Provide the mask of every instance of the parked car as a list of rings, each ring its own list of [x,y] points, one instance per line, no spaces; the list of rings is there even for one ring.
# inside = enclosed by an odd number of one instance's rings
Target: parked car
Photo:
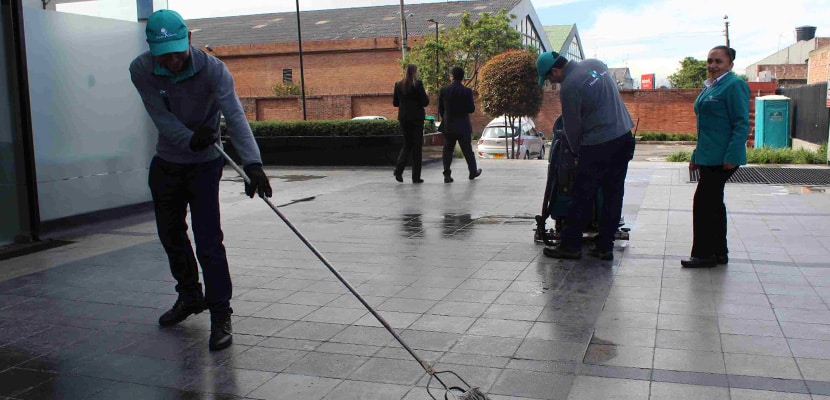
[[[387,120],[387,118],[382,116],[360,116],[352,118],[352,120]]]
[[[512,131],[506,123],[504,116],[495,118],[485,127],[477,144],[477,153],[480,158],[519,158],[528,159],[532,157],[543,159],[545,155],[545,146],[542,133],[537,131],[532,119],[525,117],[517,118]]]

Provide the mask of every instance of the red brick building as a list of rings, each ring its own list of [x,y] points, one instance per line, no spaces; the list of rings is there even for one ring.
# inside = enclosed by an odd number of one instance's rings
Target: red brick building
[[[402,33],[400,7],[395,5],[310,11],[300,12],[303,63],[302,69],[306,91],[308,96],[378,93],[390,92],[395,81],[401,78]],[[297,13],[281,13],[189,20],[188,24],[193,33],[193,45],[206,48],[225,62],[234,76],[240,97],[265,97],[274,95],[271,88],[289,76],[292,83],[300,85],[300,68]],[[404,11],[406,44],[410,47],[426,35],[434,36],[436,25],[427,19],[437,20],[439,30],[458,26],[461,16],[467,11],[474,20],[484,13],[496,14],[503,9],[516,16],[511,24],[522,34],[524,43],[546,51],[550,50],[550,44],[530,0],[473,0],[406,5]]]

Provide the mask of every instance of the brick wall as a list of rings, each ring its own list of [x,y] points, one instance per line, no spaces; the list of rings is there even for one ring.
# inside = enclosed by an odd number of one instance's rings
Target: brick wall
[[[303,71],[306,95],[320,95],[354,93],[380,93],[391,91],[393,83],[402,78],[402,70],[398,63],[401,54],[396,40],[391,38],[315,42],[303,42]],[[264,97],[272,95],[271,87],[283,81],[283,69],[292,69],[292,83],[301,85],[300,68],[297,44],[272,44],[216,46],[212,53],[225,62],[234,78],[237,92],[240,97]]]
[[[811,51],[809,60],[807,82],[809,84],[817,83],[827,81],[830,77],[830,46],[828,46]]]

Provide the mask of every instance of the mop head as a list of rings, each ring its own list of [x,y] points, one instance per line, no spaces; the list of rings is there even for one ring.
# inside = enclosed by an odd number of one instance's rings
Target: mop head
[[[456,398],[459,400],[490,400],[484,393],[480,391],[478,387],[472,387]]]

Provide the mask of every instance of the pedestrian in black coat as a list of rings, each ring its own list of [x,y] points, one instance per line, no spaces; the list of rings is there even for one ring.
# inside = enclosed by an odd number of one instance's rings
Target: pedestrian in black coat
[[[423,133],[425,114],[424,107],[429,104],[429,98],[425,91],[422,81],[418,79],[417,65],[408,64],[403,79],[395,83],[393,99],[393,105],[398,108],[398,118],[404,138],[404,144],[399,155],[394,173],[395,179],[399,182],[403,182],[402,174],[408,158],[412,158],[412,183],[422,183],[421,175],[422,159]]]

